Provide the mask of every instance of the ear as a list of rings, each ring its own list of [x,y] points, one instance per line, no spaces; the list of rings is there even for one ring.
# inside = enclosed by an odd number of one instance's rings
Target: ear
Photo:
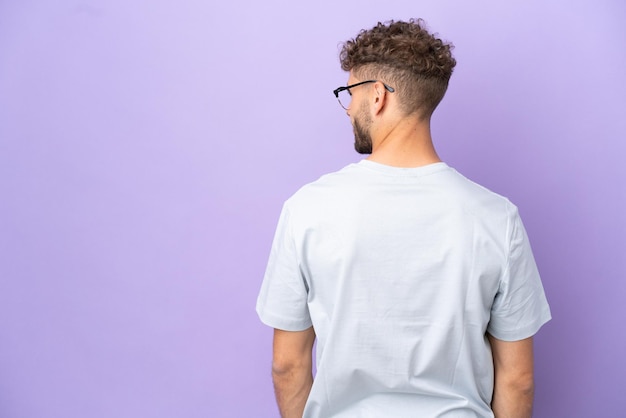
[[[388,103],[387,102],[388,96],[388,92],[385,88],[380,82],[376,82],[373,87],[374,93],[372,98],[373,102],[371,107],[374,117],[380,114]]]

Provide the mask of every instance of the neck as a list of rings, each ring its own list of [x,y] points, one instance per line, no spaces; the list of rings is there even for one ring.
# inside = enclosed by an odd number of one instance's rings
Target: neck
[[[430,120],[420,120],[416,118],[407,118],[401,120],[397,123],[392,125],[386,129],[376,132],[372,132],[373,147],[372,154],[366,159],[382,164],[391,166],[408,168],[421,166],[441,162],[433,145],[430,130]]]

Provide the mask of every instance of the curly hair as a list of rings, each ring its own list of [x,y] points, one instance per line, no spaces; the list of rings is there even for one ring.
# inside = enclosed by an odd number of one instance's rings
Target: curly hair
[[[456,63],[451,52],[453,45],[443,41],[425,29],[425,22],[421,19],[412,19],[407,22],[401,21],[389,21],[384,24],[380,22],[370,30],[362,30],[355,38],[344,43],[340,53],[341,68],[345,71],[352,71],[357,77],[365,79],[380,79],[393,86],[398,94],[401,107],[407,115],[416,112],[423,118],[430,117],[446,92],[449,80]]]

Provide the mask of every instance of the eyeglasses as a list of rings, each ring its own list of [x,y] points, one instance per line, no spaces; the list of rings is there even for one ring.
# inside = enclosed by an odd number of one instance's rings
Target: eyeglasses
[[[339,87],[332,92],[338,100],[340,105],[347,111],[351,103],[351,98],[352,94],[350,90],[355,87],[368,83],[374,83],[380,80],[368,80],[346,86]],[[396,92],[394,88],[384,83],[382,83],[386,90],[391,93]]]

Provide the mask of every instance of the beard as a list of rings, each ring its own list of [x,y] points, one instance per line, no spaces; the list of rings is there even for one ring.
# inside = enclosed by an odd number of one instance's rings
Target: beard
[[[357,115],[358,119],[355,116],[353,123],[354,136],[355,140],[354,145],[355,150],[360,154],[372,154],[372,141],[370,133],[371,122],[371,118],[366,109],[362,106]]]

